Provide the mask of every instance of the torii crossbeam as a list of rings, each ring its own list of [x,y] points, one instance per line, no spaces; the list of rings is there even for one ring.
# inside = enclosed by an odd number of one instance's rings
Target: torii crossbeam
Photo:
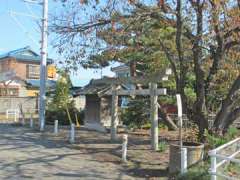
[[[151,146],[153,150],[158,150],[158,105],[157,98],[158,100],[158,95],[166,95],[167,93],[166,89],[164,88],[158,89],[157,87],[157,83],[168,79],[168,75],[172,74],[170,73],[164,72],[166,73],[157,74],[149,76],[139,77],[117,78],[107,78],[96,80],[95,83],[100,84],[110,84],[112,87],[112,89],[104,93],[104,94],[108,95],[112,95],[111,126],[111,140],[115,141],[117,137],[118,107],[118,96],[130,95],[149,95],[151,100],[151,110],[150,114],[151,124]],[[126,90],[118,89],[118,84],[149,84],[149,89],[134,89]]]

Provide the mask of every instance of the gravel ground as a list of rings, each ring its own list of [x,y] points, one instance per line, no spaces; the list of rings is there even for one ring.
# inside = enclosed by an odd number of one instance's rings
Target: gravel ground
[[[53,127],[48,126],[46,131],[42,133],[35,129],[31,129],[28,127],[24,127],[17,125],[2,123],[0,127],[0,179],[12,179],[16,180],[23,179],[55,179],[59,180],[64,179],[82,179],[86,180],[103,179],[167,179],[168,152],[161,153],[157,152],[151,152],[149,144],[149,139],[146,137],[140,137],[130,136],[129,144],[128,157],[129,161],[125,164],[121,163],[121,146],[120,141],[117,143],[110,143],[108,134],[104,134],[91,131],[87,131],[82,128],[76,130],[76,143],[72,145],[68,143],[68,129],[62,127],[57,137],[52,132]]]

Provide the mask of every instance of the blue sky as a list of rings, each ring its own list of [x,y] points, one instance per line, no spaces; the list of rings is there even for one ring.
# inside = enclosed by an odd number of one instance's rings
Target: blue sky
[[[40,49],[40,43],[39,45],[40,35],[39,28],[36,22],[37,20],[33,18],[17,14],[12,14],[8,12],[13,12],[25,13],[31,15],[37,16],[41,17],[41,8],[39,5],[29,4],[24,3],[23,0],[0,0],[0,20],[1,24],[0,33],[0,54],[12,50],[20,48],[27,46],[31,46],[32,49],[39,53]],[[89,80],[93,78],[101,78],[101,71],[91,70],[80,69],[79,71],[71,75],[71,78],[75,86],[82,86],[88,83]],[[50,34],[49,42],[49,46],[48,50],[49,52],[49,56],[54,59],[62,59],[54,50],[51,45],[51,36]],[[56,6],[59,6],[53,0],[49,0],[49,12],[52,13],[57,9]],[[103,69],[103,75],[113,76],[114,74],[111,72],[110,67]],[[25,28],[21,28],[22,25]],[[112,65],[116,66],[117,64]]]

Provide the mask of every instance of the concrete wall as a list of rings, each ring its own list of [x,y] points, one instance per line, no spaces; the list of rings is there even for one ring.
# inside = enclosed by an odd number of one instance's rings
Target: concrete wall
[[[19,109],[19,105],[22,104],[23,110],[25,112],[34,112],[34,108],[35,110],[37,106],[36,107],[37,102],[37,98],[19,97],[11,97],[13,98],[5,97],[0,97],[0,113],[5,113],[7,109]]]
[[[85,96],[78,96],[73,98],[75,106],[78,110],[82,110],[85,109],[86,101],[86,100]]]

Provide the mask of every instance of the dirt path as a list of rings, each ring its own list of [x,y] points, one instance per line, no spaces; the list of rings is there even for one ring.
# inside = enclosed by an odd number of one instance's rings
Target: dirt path
[[[139,142],[134,140],[135,144],[129,144],[129,162],[126,164],[121,164],[120,153],[121,155],[121,147],[119,143],[113,144],[109,142],[108,135],[99,133],[82,130],[75,131],[77,135],[76,144],[70,145],[67,141],[68,130],[61,130],[58,136],[54,136],[51,132],[52,128],[51,126],[45,133],[41,133],[36,130],[31,130],[30,128],[4,124],[0,124],[0,179],[45,179],[43,180],[52,179],[82,179],[86,180],[103,179],[166,179],[167,173],[166,169],[167,159],[167,154],[160,156],[160,153],[152,152],[149,149],[149,143],[147,139],[141,139]]]

